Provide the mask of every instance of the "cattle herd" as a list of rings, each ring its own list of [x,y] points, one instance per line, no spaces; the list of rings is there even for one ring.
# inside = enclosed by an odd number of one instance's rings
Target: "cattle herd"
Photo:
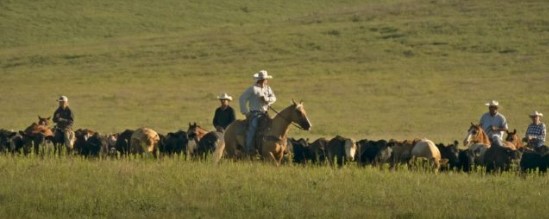
[[[479,170],[484,170],[488,172],[497,172],[518,170],[523,173],[537,170],[544,174],[549,166],[549,147],[545,146],[533,149],[527,146],[514,148],[503,147],[495,145],[483,147],[477,147],[473,145],[465,145],[460,148],[458,140],[448,144],[440,143],[436,144],[432,141],[427,139],[397,140],[380,140],[362,139],[357,141],[339,135],[330,139],[324,138],[319,138],[315,140],[288,138],[284,162],[296,165],[327,165],[340,167],[354,164],[363,167],[368,165],[381,168],[387,167],[394,170],[406,166],[410,168],[419,167],[434,171],[454,171],[469,172]],[[175,156],[183,156],[187,159],[198,160],[205,159],[209,156],[215,156],[216,150],[223,141],[223,131],[206,131],[196,124],[190,124],[186,131],[180,130],[162,135],[149,128],[129,129],[113,134],[104,135],[89,129],[78,129],[74,131],[75,136],[72,148],[64,147],[63,136],[59,136],[49,126],[48,119],[39,117],[39,122],[33,124],[23,131],[13,131],[0,129],[0,152],[4,154],[19,154],[26,155],[33,153],[40,155],[51,153],[58,155],[111,158],[120,159],[134,154],[159,158]],[[509,142],[515,133],[508,132]]]

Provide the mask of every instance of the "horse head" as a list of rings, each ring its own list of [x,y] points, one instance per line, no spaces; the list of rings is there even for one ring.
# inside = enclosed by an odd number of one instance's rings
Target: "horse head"
[[[490,145],[489,140],[487,135],[479,124],[478,125],[471,122],[471,125],[467,132],[467,134],[464,140],[464,146],[465,146],[469,145],[469,143],[479,143],[486,144]]]
[[[39,118],[38,125],[44,126],[48,127],[46,126],[49,126],[50,122],[50,119],[51,117],[44,118],[38,115],[38,120]]]
[[[508,142],[512,143],[517,149],[522,147],[523,145],[521,139],[517,133],[516,129],[515,128],[513,132],[506,131],[507,135],[506,139],[504,139]]]
[[[200,140],[208,131],[204,129],[195,122],[193,124],[189,123],[189,126],[187,131],[187,135],[188,139]]]
[[[299,102],[301,103],[296,103],[293,99],[292,101],[292,105],[289,107],[293,108],[288,118],[291,122],[295,122],[296,123],[302,128],[305,130],[309,131],[310,130],[312,126],[306,112],[302,101]]]

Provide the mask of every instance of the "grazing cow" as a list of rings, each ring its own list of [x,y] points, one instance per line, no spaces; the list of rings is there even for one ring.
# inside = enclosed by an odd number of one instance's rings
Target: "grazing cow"
[[[211,131],[206,134],[198,141],[198,145],[196,151],[197,152],[192,155],[200,159],[207,159],[208,154],[212,154],[215,162],[219,161],[223,154],[223,150],[225,142],[224,139],[224,133],[219,131]]]
[[[326,154],[330,165],[333,166],[334,159],[335,157],[338,167],[342,167],[345,162],[352,161],[354,160],[356,154],[357,148],[355,141],[352,139],[343,137],[338,135],[329,141],[326,148]]]
[[[327,154],[326,149],[327,151],[328,140],[325,138],[319,138],[311,143],[309,146],[309,151],[311,154],[311,160],[313,164],[324,164],[327,158]]]
[[[176,154],[180,155],[182,152],[187,150],[187,146],[189,141],[187,134],[185,131],[180,130],[176,132],[169,132],[164,138],[162,142],[162,144],[159,148],[160,153],[163,154],[170,156]]]
[[[544,146],[539,147],[534,150],[528,150],[523,153],[520,162],[520,167],[521,173],[525,173],[531,171],[535,171],[537,170],[542,174],[546,173],[549,166],[549,147],[544,145]]]
[[[445,164],[448,160],[441,160],[441,154],[435,143],[430,140],[426,139],[422,139],[417,142],[416,143],[411,151],[411,154],[414,160],[414,163],[416,163],[417,158],[424,158],[428,160],[432,163],[432,167],[436,173],[440,168],[441,164]]]
[[[387,140],[379,140],[375,141],[364,139],[357,142],[358,148],[357,161],[360,166],[364,166],[370,164],[374,166],[380,165],[389,161],[391,157],[392,152],[392,148],[388,144]]]
[[[441,159],[445,159],[448,160],[448,165],[443,165],[440,170],[451,170],[459,167],[459,152],[458,145],[459,143],[456,139],[453,144],[445,145],[441,143],[437,144],[436,145],[439,150],[441,155]]]
[[[133,133],[130,139],[130,153],[135,154],[145,155],[152,154],[156,159],[157,157],[158,145],[160,138],[157,132],[149,128],[139,128]]]
[[[119,134],[115,144],[116,150],[124,156],[128,155],[130,152],[130,144],[131,136],[133,135],[134,131],[134,130],[127,129]]]
[[[390,168],[392,169],[396,169],[398,163],[399,164],[408,164],[408,166],[411,159],[412,159],[412,155],[411,152],[414,146],[419,140],[420,139],[409,140],[399,141],[392,139],[388,142],[388,146],[392,147],[392,152]]]

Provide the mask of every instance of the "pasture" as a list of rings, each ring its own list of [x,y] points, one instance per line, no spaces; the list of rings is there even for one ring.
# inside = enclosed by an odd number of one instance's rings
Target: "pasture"
[[[405,0],[284,1],[262,2],[241,0],[229,1],[179,1],[175,0],[98,2],[94,1],[0,1],[0,82],[0,128],[21,130],[37,119],[37,115],[50,116],[57,106],[56,97],[67,94],[76,117],[75,127],[92,129],[104,133],[116,133],[128,128],[149,127],[163,133],[186,128],[189,122],[196,122],[211,130],[211,120],[218,103],[215,97],[224,91],[236,97],[253,82],[251,75],[263,68],[275,77],[269,82],[278,98],[273,107],[279,110],[289,105],[292,99],[303,100],[313,126],[310,133],[291,128],[289,136],[313,139],[338,135],[360,139],[404,139],[427,137],[436,142],[462,141],[471,122],[476,122],[487,109],[483,104],[492,99],[498,100],[511,128],[523,134],[530,120],[527,116],[534,109],[549,115],[549,56],[549,3],[542,0],[513,1]],[[529,218],[541,216],[546,193],[547,177],[529,176],[523,179],[510,172],[499,176],[453,173],[442,174],[402,171],[390,172],[350,165],[343,168],[283,166],[279,168],[257,163],[223,161],[218,167],[206,162],[190,162],[179,159],[147,160],[89,160],[74,158],[0,156],[0,172],[3,176],[0,192],[0,217],[182,217],[229,218],[369,217],[423,218],[428,217],[508,217]]]

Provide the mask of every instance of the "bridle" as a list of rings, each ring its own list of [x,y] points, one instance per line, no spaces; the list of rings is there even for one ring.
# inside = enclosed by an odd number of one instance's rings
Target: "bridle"
[[[273,111],[282,118],[289,123],[301,130],[306,130],[303,128],[299,125],[294,122],[283,116],[276,110],[271,106],[269,106],[269,110],[270,109]]]

